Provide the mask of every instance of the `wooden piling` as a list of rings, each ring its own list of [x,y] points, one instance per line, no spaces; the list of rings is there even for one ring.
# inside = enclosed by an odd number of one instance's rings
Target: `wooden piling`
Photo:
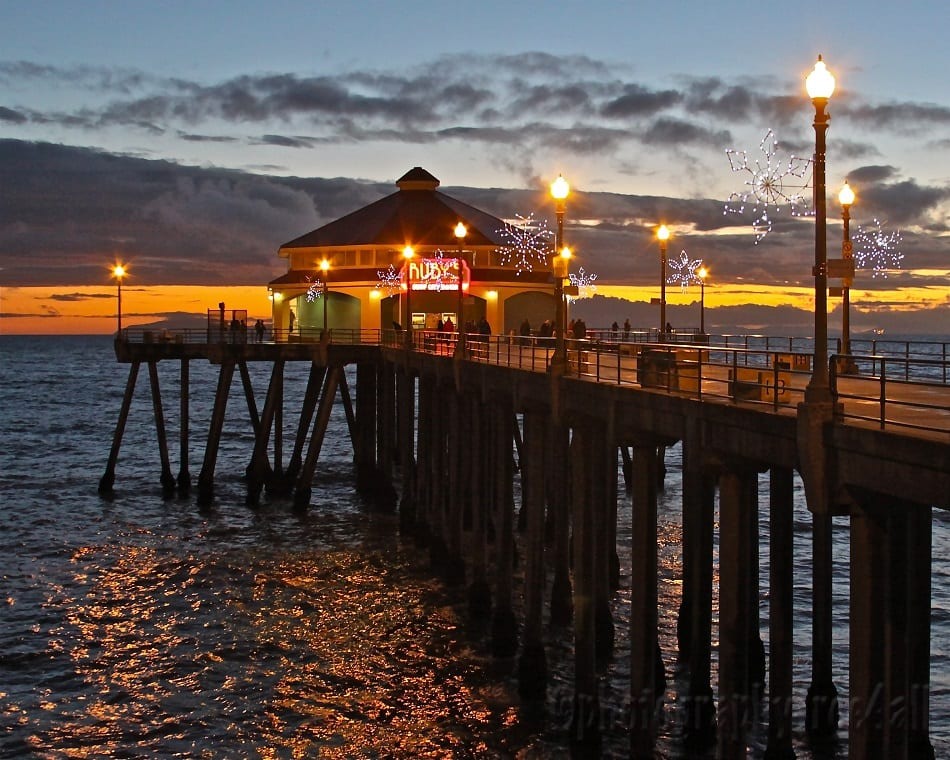
[[[158,372],[157,361],[148,361],[148,368],[153,408],[153,412],[161,463],[161,473],[160,480],[164,495],[168,496],[174,493],[175,487],[175,480],[172,474],[168,449]]]
[[[306,456],[296,483],[294,494],[294,505],[298,510],[304,509],[309,505],[311,496],[311,488],[316,466],[322,446],[340,378],[343,369],[338,366],[332,366],[327,372]]]
[[[769,597],[768,739],[765,757],[771,760],[790,760],[795,757],[792,745],[793,690],[793,638],[794,604],[793,595],[794,570],[793,549],[794,527],[793,474],[790,468],[773,465],[770,471],[770,492],[769,515],[770,524]]]
[[[211,420],[202,467],[199,475],[197,501],[199,506],[206,507],[213,502],[213,492],[214,474],[229,393],[236,362],[232,359],[224,359],[220,366],[219,374]]]
[[[631,672],[630,697],[631,758],[653,758],[658,716],[662,697],[657,680],[656,655],[658,647],[657,577],[658,560],[657,547],[657,525],[658,447],[652,439],[634,442],[632,458],[632,529],[630,647]]]
[[[545,517],[544,506],[546,417],[542,410],[526,410],[523,416],[524,434],[524,446],[521,458],[522,496],[527,512],[525,544],[524,607],[524,637],[518,665],[519,694],[525,700],[544,701],[547,685],[547,661],[543,641],[543,598],[545,586],[544,548]]]
[[[188,358],[182,358],[180,364],[180,421],[179,440],[180,458],[179,471],[176,481],[178,494],[183,497],[189,494],[191,489],[191,478],[189,470],[189,441],[190,407],[189,401],[190,393],[189,362]]]
[[[704,452],[702,429],[697,420],[690,420],[683,443],[683,556],[684,590],[678,625],[679,647],[689,671],[688,690],[684,708],[684,734],[687,746],[694,749],[703,749],[714,743],[716,734],[716,711],[711,684],[712,599],[715,499],[715,476],[712,465]]]
[[[568,497],[569,473],[568,463],[570,431],[561,418],[552,420],[548,428],[549,436],[547,443],[549,463],[546,496],[554,533],[553,574],[550,607],[550,621],[552,625],[559,626],[569,625],[573,617],[573,599],[570,575],[570,505]]]
[[[140,361],[133,361],[130,365],[130,369],[115,431],[106,470],[99,483],[98,492],[103,495],[112,494],[115,480],[115,470],[125,428],[127,422],[140,365]]]
[[[885,564],[886,514],[869,502],[859,502],[852,507],[850,522],[850,574],[849,677],[850,705],[849,728],[849,752],[853,757],[874,760],[886,757],[884,749],[884,631],[885,623],[883,606],[881,601],[885,580]]]
[[[596,531],[595,527],[596,511],[593,507],[589,486],[593,475],[598,471],[595,460],[601,449],[596,445],[597,435],[591,429],[590,423],[580,421],[574,428],[570,449],[571,509],[575,518],[573,526],[574,588],[573,600],[574,616],[574,695],[571,730],[572,744],[589,752],[599,747],[601,741],[600,724],[599,681],[597,669],[595,598],[596,594]]]
[[[494,487],[495,541],[495,590],[491,634],[491,648],[494,657],[512,657],[517,653],[518,641],[518,625],[513,609],[514,514],[513,489],[513,414],[510,397],[501,396],[493,405],[492,411],[493,455],[494,471],[490,480]]]

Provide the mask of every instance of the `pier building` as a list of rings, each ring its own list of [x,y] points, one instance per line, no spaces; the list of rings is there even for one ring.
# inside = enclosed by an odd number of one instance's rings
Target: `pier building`
[[[508,333],[526,319],[535,326],[554,313],[551,272],[546,267],[525,271],[506,259],[505,221],[439,191],[440,181],[422,167],[414,167],[396,181],[397,191],[379,200],[279,246],[279,256],[287,260],[288,272],[269,283],[273,308],[273,327],[279,340],[299,340],[308,333],[317,335],[324,325],[324,313],[328,329],[385,329],[406,323],[407,301],[413,330],[434,329],[439,321],[476,325],[484,318],[494,333]],[[463,294],[460,317],[459,281]]]

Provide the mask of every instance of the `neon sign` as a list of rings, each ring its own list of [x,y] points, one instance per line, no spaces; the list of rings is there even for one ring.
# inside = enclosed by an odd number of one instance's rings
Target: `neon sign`
[[[459,281],[459,263],[462,268],[462,290],[467,292],[470,281],[470,269],[464,261],[457,258],[448,259],[442,258],[423,258],[418,260],[413,259],[402,267],[401,276],[403,289],[406,289],[407,275],[414,291],[419,290],[457,290]]]

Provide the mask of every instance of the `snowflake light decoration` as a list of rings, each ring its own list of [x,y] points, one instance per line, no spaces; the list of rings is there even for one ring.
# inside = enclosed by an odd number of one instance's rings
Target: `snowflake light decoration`
[[[667,280],[668,284],[680,284],[683,292],[685,292],[690,284],[697,284],[702,281],[696,273],[702,265],[702,259],[691,260],[684,249],[682,250],[679,259],[671,259],[667,261],[670,271]]]
[[[445,287],[451,286],[453,290],[456,289],[456,281],[454,277],[449,276],[444,267],[439,266],[433,271],[433,275],[429,280],[433,285],[436,290],[440,292]],[[437,249],[433,257],[441,263],[445,256],[444,252],[440,249]],[[453,254],[450,258],[454,259],[456,258]]]
[[[899,269],[904,254],[898,250],[902,239],[900,231],[892,232],[885,232],[882,228],[881,222],[875,218],[873,227],[869,228],[858,227],[857,232],[852,236],[852,240],[854,248],[853,255],[857,268],[872,268],[872,277],[887,277],[889,270]]]
[[[387,270],[377,270],[378,281],[375,287],[380,290],[385,290],[389,296],[401,289],[401,277],[399,272],[394,265],[390,264]]]
[[[312,303],[322,297],[323,293],[324,283],[318,279],[311,280],[311,279],[308,275],[306,278],[310,284],[305,295],[307,303]]]
[[[773,229],[770,210],[777,213],[784,207],[788,207],[792,216],[804,216],[812,213],[810,206],[806,204],[803,192],[809,185],[812,160],[790,155],[787,161],[777,157],[778,142],[770,128],[760,144],[760,150],[764,155],[764,162],[757,159],[750,165],[748,152],[728,149],[726,153],[733,172],[746,175],[744,191],[731,193],[724,207],[724,214],[744,214],[747,208],[756,216],[752,223],[756,236],[756,245]]]
[[[597,274],[593,273],[587,273],[582,266],[576,273],[569,273],[568,277],[571,285],[578,287],[578,296],[567,296],[569,302],[574,302],[586,298],[592,297],[596,290],[595,282],[597,278]]]
[[[516,223],[506,222],[504,228],[497,232],[509,242],[499,248],[502,266],[514,263],[518,275],[524,271],[531,272],[535,265],[546,266],[551,250],[549,241],[553,235],[552,230],[548,229],[545,220],[535,221],[532,213],[526,217],[516,214]]]

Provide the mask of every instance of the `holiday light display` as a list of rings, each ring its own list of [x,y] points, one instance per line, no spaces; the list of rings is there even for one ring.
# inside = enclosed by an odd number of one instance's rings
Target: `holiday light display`
[[[733,173],[745,174],[745,190],[731,193],[724,207],[724,214],[744,215],[748,211],[755,216],[752,222],[758,244],[772,229],[772,213],[779,213],[784,207],[788,207],[792,216],[805,216],[811,213],[811,205],[806,203],[804,193],[810,182],[811,160],[791,155],[787,160],[779,158],[777,154],[778,142],[770,128],[759,145],[765,160],[756,159],[750,164],[748,152],[728,149],[726,153]]]

